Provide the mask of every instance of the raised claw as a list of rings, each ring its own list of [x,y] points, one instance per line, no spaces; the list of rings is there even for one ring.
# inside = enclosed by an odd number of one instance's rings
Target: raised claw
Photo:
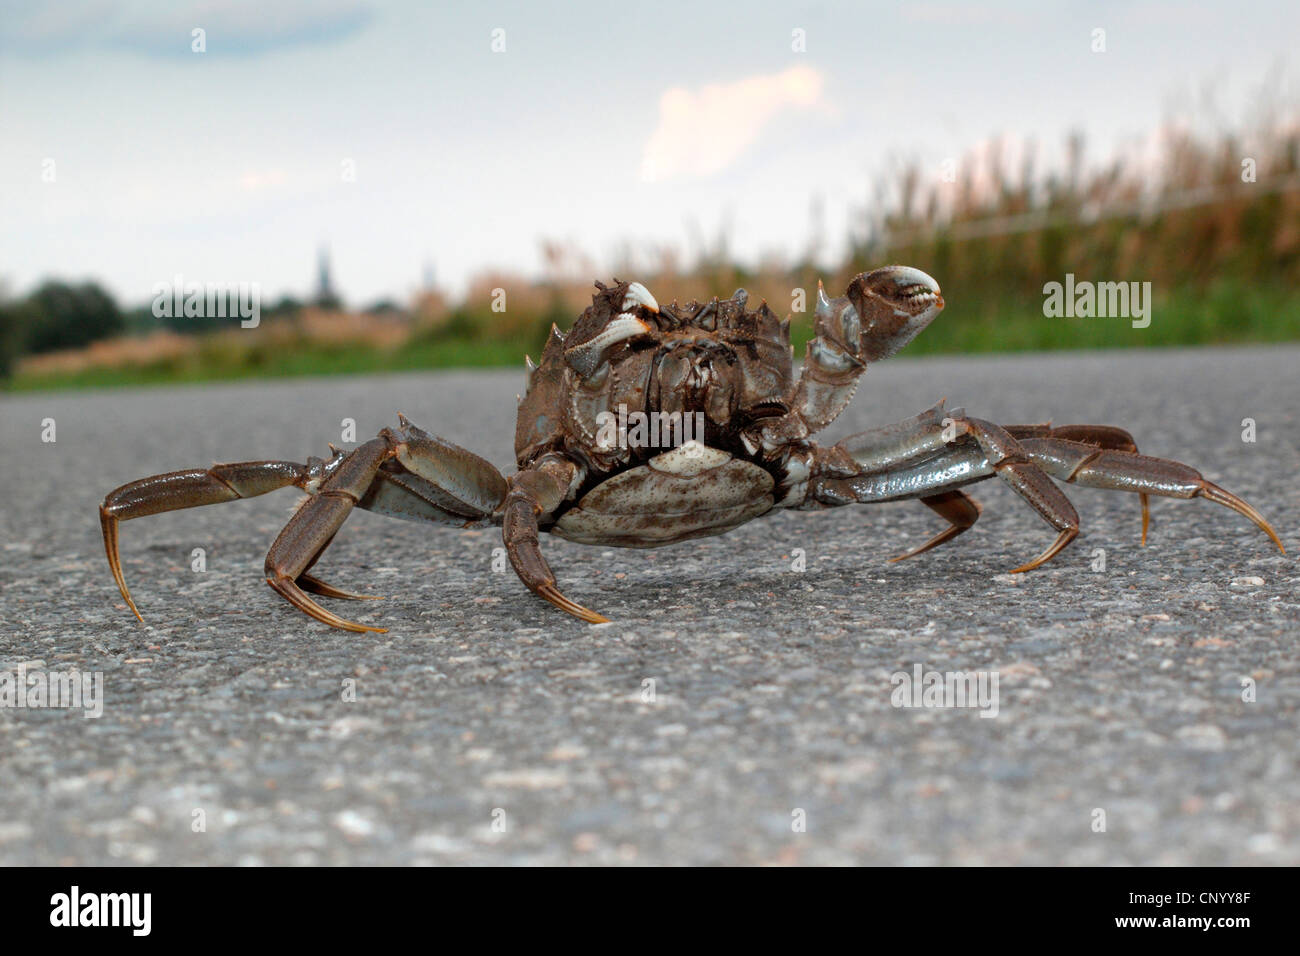
[[[796,393],[795,410],[809,431],[821,430],[846,408],[868,363],[888,357],[904,347],[941,312],[945,305],[937,281],[920,270],[903,266],[888,266],[856,276],[848,285],[846,295],[830,299],[819,281],[815,310],[814,338],[810,340]]]

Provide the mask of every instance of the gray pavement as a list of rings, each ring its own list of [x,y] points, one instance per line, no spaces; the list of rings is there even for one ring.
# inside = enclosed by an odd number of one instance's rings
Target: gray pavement
[[[1292,554],[1283,558],[1247,520],[1207,502],[1155,501],[1151,543],[1141,550],[1136,497],[1070,487],[1085,533],[1044,571],[1013,578],[1003,572],[1043,549],[1053,533],[1007,489],[989,481],[973,490],[986,508],[978,526],[951,545],[897,566],[884,561],[938,530],[939,519],[915,503],[776,515],[727,535],[656,551],[620,551],[543,541],[566,592],[615,621],[588,627],[530,596],[510,572],[493,573],[494,533],[425,527],[356,512],[321,565],[328,581],[390,599],[333,607],[392,629],[384,635],[349,635],[307,620],[270,592],[260,577],[264,552],[296,500],[293,492],[124,523],[125,571],[147,624],[138,626],[116,593],[101,548],[95,507],[105,492],[132,477],[224,460],[321,454],[350,416],[362,441],[400,412],[508,467],[521,371],[427,374],[0,398],[0,589],[0,673],[103,672],[103,716],[53,709],[0,709],[0,864],[669,863],[959,863],[1300,864],[1300,661],[1296,555],[1300,553],[1300,347],[897,361],[870,370],[851,410],[826,433],[830,438],[912,414],[942,397],[994,421],[1110,422],[1130,427],[1147,453],[1180,458],[1249,500],[1273,520]],[[924,670],[996,672],[999,711],[891,707],[891,674]],[[1256,420],[1257,442],[1242,442],[1242,419]],[[193,548],[206,549],[206,571],[191,570]],[[56,442],[40,440],[45,418],[55,419]]]

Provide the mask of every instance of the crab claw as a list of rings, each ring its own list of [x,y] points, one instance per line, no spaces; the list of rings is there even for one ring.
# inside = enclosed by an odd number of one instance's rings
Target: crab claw
[[[585,379],[591,377],[604,362],[612,349],[626,340],[650,333],[652,327],[629,312],[624,312],[615,317],[598,333],[586,341],[564,350],[567,364]]]
[[[937,281],[919,269],[894,265],[858,275],[848,284],[847,295],[861,321],[862,341],[858,357],[868,362],[883,359],[902,349],[942,311],[945,305]]]
[[[841,374],[855,368],[860,369],[865,363],[860,359],[862,324],[850,300],[846,297],[828,298],[823,285],[819,279],[816,308],[814,312],[816,337],[809,343],[810,357],[823,371],[834,374]]]
[[[633,309],[639,305],[654,313],[658,313],[660,309],[659,305],[653,295],[640,282],[631,282],[627,287],[621,307],[624,311]]]

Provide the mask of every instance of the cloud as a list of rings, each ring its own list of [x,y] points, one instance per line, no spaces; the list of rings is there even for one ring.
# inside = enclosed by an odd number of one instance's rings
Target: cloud
[[[960,28],[1014,23],[1017,17],[1008,11],[995,9],[989,6],[967,3],[943,3],[925,2],[906,5],[902,10],[902,17],[909,21]]]
[[[256,191],[268,188],[282,186],[288,179],[283,170],[276,168],[271,169],[259,170],[256,169],[247,170],[239,176],[239,184],[245,191]]]
[[[787,107],[826,107],[822,99],[823,77],[819,71],[799,65],[774,74],[752,76],[729,83],[707,85],[695,91],[682,87],[671,87],[660,97],[658,125],[644,147],[641,176],[648,183],[677,177],[705,177],[725,169],[755,143],[765,126]]]
[[[159,57],[186,56],[191,54],[191,30],[204,29],[208,55],[255,56],[286,48],[336,42],[362,31],[375,18],[370,4],[359,0],[281,0],[273,4],[258,0],[177,0],[162,8],[148,0],[66,0],[57,4],[35,4],[25,0],[0,0],[0,51],[6,55],[45,56],[105,49]]]

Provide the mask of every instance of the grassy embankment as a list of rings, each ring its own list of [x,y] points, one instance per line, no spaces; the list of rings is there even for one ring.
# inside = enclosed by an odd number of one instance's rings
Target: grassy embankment
[[[662,300],[726,296],[741,284],[783,314],[790,313],[794,288],[814,294],[819,276],[836,295],[854,273],[891,261],[915,265],[937,277],[949,308],[905,355],[1283,342],[1300,340],[1300,136],[1294,123],[1272,119],[1247,135],[1203,138],[1172,128],[1164,133],[1158,162],[1121,157],[1099,167],[1084,163],[1082,141],[1070,141],[1062,167],[1038,175],[1032,154],[1009,164],[993,149],[959,163],[953,183],[913,164],[882,180],[845,261],[829,269],[813,267],[811,251],[799,263],[747,269],[727,256],[725,242],[687,267],[672,254],[615,273],[641,280]],[[565,329],[590,301],[590,264],[555,253],[543,282],[496,274],[479,277],[462,303],[451,305],[432,295],[398,317],[304,312],[247,330],[236,329],[199,336],[160,332],[96,343],[77,353],[36,354],[21,361],[10,386],[17,390],[520,364],[525,351],[536,357],[553,320]],[[1044,316],[1044,283],[1063,282],[1069,272],[1079,281],[1150,283],[1153,301],[1149,328],[1133,328],[1128,318],[1057,318]],[[793,316],[797,356],[812,328],[807,312]],[[492,289],[506,289],[507,311],[491,310]],[[1243,182],[1243,155],[1255,162],[1256,180]]]
[[[969,303],[948,291],[949,307],[935,324],[906,349],[905,356],[1025,351],[1284,342],[1300,339],[1300,296],[1295,289],[1245,286],[1225,281],[1205,290],[1186,290],[1155,298],[1150,327],[1136,330],[1123,318],[1044,318],[1040,301]],[[28,363],[20,368],[9,387],[17,391],[403,371],[424,369],[519,366],[526,351],[537,357],[544,334],[532,334],[527,342],[484,338],[414,336],[398,346],[379,346],[359,340],[331,346],[298,336],[274,346],[241,345],[237,339],[255,335],[255,331],[223,333],[224,341],[200,342],[192,352],[149,359],[139,352],[135,361],[61,369]],[[796,316],[796,355],[801,357],[811,324],[805,316]]]

